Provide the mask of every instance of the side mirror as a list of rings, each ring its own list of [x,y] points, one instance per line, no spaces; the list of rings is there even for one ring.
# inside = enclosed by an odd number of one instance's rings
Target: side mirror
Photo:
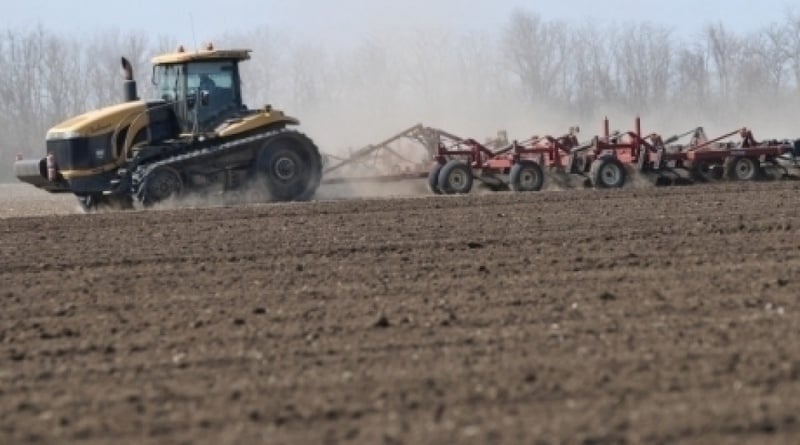
[[[202,106],[208,106],[210,102],[210,96],[209,91],[205,90],[201,90],[200,93],[200,101]]]

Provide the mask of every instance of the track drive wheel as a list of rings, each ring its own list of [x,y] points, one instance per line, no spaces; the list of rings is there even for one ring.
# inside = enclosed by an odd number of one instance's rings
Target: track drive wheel
[[[150,206],[168,199],[180,196],[183,190],[183,181],[178,171],[170,167],[164,166],[156,168],[148,174],[144,182],[141,201],[146,206]]]
[[[303,134],[295,132],[287,132],[266,141],[259,151],[256,162],[258,177],[263,181],[270,199],[276,201],[305,201],[311,199],[320,185],[322,173],[322,161],[318,149],[311,139]]]
[[[592,184],[597,188],[620,188],[625,184],[626,176],[626,172],[622,163],[614,157],[610,156],[605,156],[594,161],[591,166],[590,175]]]
[[[531,161],[521,161],[512,166],[509,177],[510,186],[513,191],[520,192],[533,192],[542,190],[544,182],[544,174],[542,169],[538,163]]]
[[[440,190],[445,194],[466,194],[471,191],[474,179],[472,171],[470,167],[466,162],[458,160],[451,160],[441,168],[438,178],[438,185]]]
[[[732,180],[745,181],[751,181],[759,178],[761,173],[761,168],[760,161],[757,159],[741,156],[735,156],[730,158],[726,159],[724,169],[725,177]]]
[[[438,195],[442,194],[442,190],[439,188],[438,181],[439,175],[441,171],[443,166],[441,164],[437,164],[433,167],[428,176],[428,189],[434,194]]]

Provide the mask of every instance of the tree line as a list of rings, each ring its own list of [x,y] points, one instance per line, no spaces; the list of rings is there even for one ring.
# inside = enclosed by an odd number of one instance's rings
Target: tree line
[[[787,12],[784,19],[751,32],[740,32],[720,22],[711,22],[688,38],[682,38],[670,27],[651,22],[616,24],[575,23],[547,19],[531,10],[514,10],[501,28],[458,30],[427,27],[373,33],[355,44],[332,46],[320,41],[267,28],[224,34],[213,39],[217,47],[245,47],[254,49],[253,59],[242,66],[245,97],[252,108],[270,103],[298,117],[326,151],[370,143],[419,121],[478,138],[497,130],[556,132],[575,123],[591,124],[604,115],[632,117],[639,114],[669,123],[710,119],[724,123],[759,118],[774,131],[800,123],[800,13]],[[50,126],[68,117],[120,101],[122,94],[118,58],[123,55],[132,60],[143,98],[151,94],[149,59],[155,54],[174,50],[178,43],[171,36],[152,36],[140,31],[101,30],[87,41],[37,28],[32,30],[0,29],[0,160],[0,181],[12,180],[10,166],[16,153],[39,157],[44,151],[44,134]]]

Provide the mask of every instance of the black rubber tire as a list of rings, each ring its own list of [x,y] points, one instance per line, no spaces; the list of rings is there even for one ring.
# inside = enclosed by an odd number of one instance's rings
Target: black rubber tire
[[[441,164],[437,164],[436,166],[432,168],[428,176],[428,188],[433,194],[440,195],[442,194],[442,190],[438,187],[438,178],[443,166]]]
[[[316,192],[321,182],[322,172],[322,160],[318,149],[311,139],[301,133],[289,132],[267,140],[259,150],[256,162],[257,176],[263,182],[264,188],[270,200],[277,201],[305,201],[311,199]]]
[[[466,162],[458,160],[451,160],[443,166],[439,174],[438,181],[438,188],[445,194],[468,194],[472,188],[474,179],[471,168]]]
[[[759,179],[761,176],[761,167],[760,162],[758,159],[742,156],[736,156],[726,159],[724,169],[725,177],[731,180],[744,181],[751,181]]]
[[[531,192],[540,191],[544,184],[544,173],[541,167],[538,163],[531,161],[521,161],[512,166],[509,176],[509,183],[512,190],[516,192]]]
[[[184,185],[180,173],[172,167],[162,166],[156,168],[147,175],[142,186],[142,191],[141,202],[146,206],[150,206],[168,199],[178,197],[182,194]]]
[[[594,161],[591,166],[590,173],[590,177],[592,184],[595,188],[620,188],[624,186],[626,179],[626,171],[622,163],[614,157],[610,156],[604,156]]]

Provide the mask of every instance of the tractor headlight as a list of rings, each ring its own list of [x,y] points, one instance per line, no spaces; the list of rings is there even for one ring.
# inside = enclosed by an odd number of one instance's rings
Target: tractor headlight
[[[59,140],[72,139],[77,138],[82,136],[78,131],[49,131],[46,136],[46,141],[55,140]]]

